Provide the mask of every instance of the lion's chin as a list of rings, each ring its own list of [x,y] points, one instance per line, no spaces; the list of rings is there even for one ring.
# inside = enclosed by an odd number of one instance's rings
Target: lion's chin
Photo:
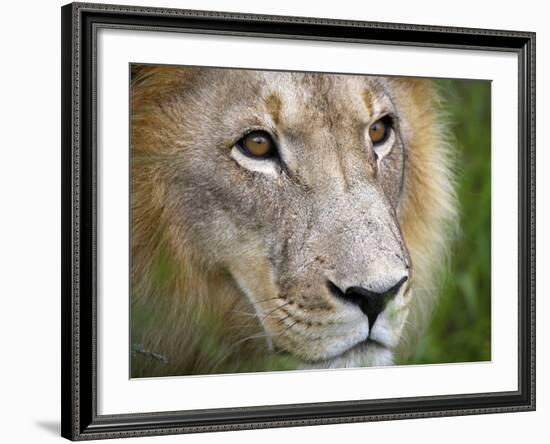
[[[390,366],[394,364],[394,356],[392,351],[384,345],[369,339],[362,341],[340,354],[332,358],[311,362],[304,362],[299,369],[323,369],[346,368],[373,367],[378,366]]]

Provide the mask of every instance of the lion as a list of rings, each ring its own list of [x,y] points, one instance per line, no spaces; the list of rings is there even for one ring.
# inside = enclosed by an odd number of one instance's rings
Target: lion
[[[425,330],[438,295],[443,265],[456,227],[457,213],[452,148],[449,139],[444,108],[436,87],[430,79],[221,68],[133,65],[131,85],[131,295],[132,377],[246,372],[253,371],[382,366],[404,362]]]

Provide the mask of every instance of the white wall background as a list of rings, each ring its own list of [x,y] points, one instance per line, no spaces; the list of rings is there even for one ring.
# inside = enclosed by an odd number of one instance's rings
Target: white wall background
[[[60,402],[60,133],[60,6],[64,3],[59,0],[12,2],[3,3],[0,31],[0,209],[0,296],[4,302],[0,316],[0,394],[1,418],[0,435],[3,442],[45,443],[59,440]],[[316,440],[324,443],[348,440],[368,442],[395,442],[399,440],[428,443],[500,442],[546,442],[550,417],[550,389],[543,376],[548,372],[548,348],[550,329],[544,325],[549,305],[543,299],[549,284],[545,277],[543,257],[550,247],[542,225],[549,220],[550,205],[543,204],[550,182],[542,176],[549,167],[550,156],[544,154],[544,129],[550,98],[543,76],[548,59],[550,14],[545,11],[545,2],[535,0],[486,2],[467,0],[448,2],[422,0],[383,2],[344,0],[333,2],[300,2],[289,0],[262,3],[250,0],[194,0],[132,1],[116,0],[117,3],[288,15],[303,15],[351,19],[537,31],[537,106],[538,272],[537,325],[538,347],[538,407],[537,412],[311,427],[135,439],[125,442],[251,443],[292,442]]]

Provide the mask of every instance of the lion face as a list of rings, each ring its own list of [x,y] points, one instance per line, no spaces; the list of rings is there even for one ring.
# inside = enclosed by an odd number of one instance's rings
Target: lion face
[[[197,70],[159,109],[169,123],[157,152],[160,160],[156,177],[162,182],[163,216],[168,222],[171,243],[185,255],[192,251],[206,269],[226,269],[228,285],[237,285],[264,330],[267,346],[294,355],[311,366],[389,364],[407,318],[412,292],[412,263],[398,222],[406,167],[406,129],[411,118],[391,94],[391,81],[378,78],[351,76],[203,69]]]

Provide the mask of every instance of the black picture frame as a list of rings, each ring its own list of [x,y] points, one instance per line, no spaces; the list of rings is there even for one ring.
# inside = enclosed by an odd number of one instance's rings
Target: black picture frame
[[[77,440],[291,426],[524,411],[535,409],[535,33],[510,31],[351,21],[313,18],[273,16],[94,4],[73,3],[62,7],[62,67],[62,127],[62,332],[62,437]],[[347,42],[513,52],[518,56],[519,74],[519,124],[518,147],[519,171],[519,232],[518,383],[518,391],[378,400],[350,401],[184,411],[156,412],[102,416],[97,414],[97,402],[95,361],[96,341],[96,201],[95,92],[94,88],[96,31],[99,27],[154,30]]]

